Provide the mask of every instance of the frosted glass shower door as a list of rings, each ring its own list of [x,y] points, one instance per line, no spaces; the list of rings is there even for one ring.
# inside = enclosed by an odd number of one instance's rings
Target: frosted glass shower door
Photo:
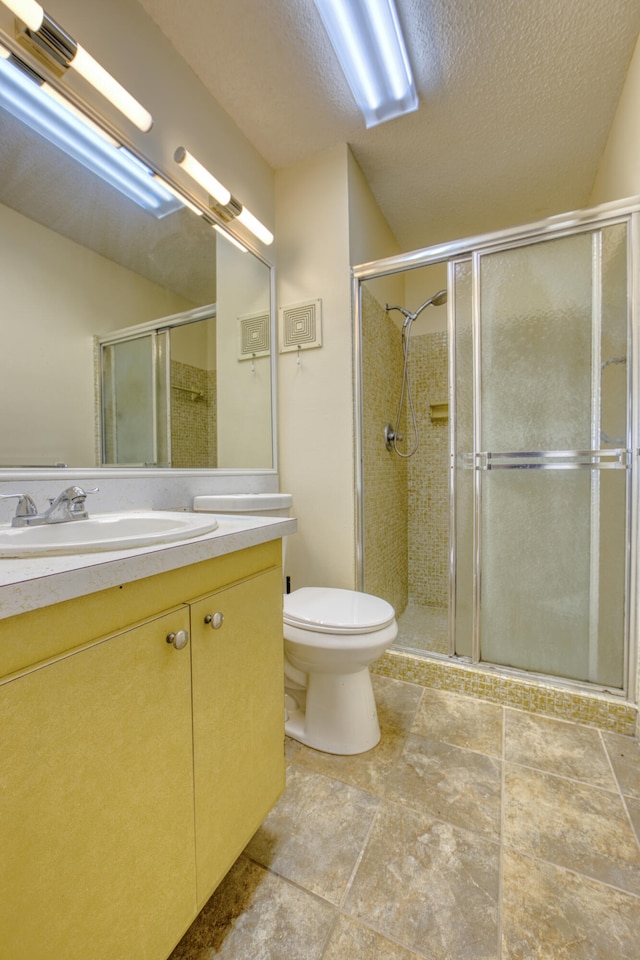
[[[168,331],[162,331],[101,345],[101,413],[102,465],[170,466],[168,449],[169,427],[168,388]]]
[[[627,322],[627,229],[625,224],[473,255],[474,341],[474,448],[470,464],[474,479],[475,548],[474,641],[477,659],[533,672],[622,688],[624,681],[628,445]]]

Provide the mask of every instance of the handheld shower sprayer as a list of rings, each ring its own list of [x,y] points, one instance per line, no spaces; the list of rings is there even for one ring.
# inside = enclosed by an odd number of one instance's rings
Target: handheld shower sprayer
[[[413,313],[398,305],[386,305],[386,311],[397,310],[405,317],[402,328],[402,344],[404,363],[401,391],[395,427],[388,423],[384,430],[385,443],[388,450],[393,450],[400,457],[409,458],[416,452],[419,446],[419,438],[415,410],[412,397],[408,363],[409,355],[411,326],[424,309],[431,305],[440,306],[447,302],[447,289],[442,289],[427,300]],[[413,447],[408,452],[403,452],[398,449],[398,442],[403,439],[399,432],[405,398],[405,393],[411,418],[414,437]]]

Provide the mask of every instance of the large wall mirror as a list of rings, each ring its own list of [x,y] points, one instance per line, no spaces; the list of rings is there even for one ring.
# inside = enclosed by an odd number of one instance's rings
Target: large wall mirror
[[[2,297],[0,404],[0,468],[167,467],[193,469],[273,469],[271,268],[250,251],[240,250],[197,214],[176,201],[151,214],[17,118],[2,82],[0,88],[0,269]],[[146,403],[150,430],[129,431],[126,445],[113,443],[118,422],[124,432]],[[135,392],[148,376],[143,395]],[[167,435],[157,433],[160,420]]]

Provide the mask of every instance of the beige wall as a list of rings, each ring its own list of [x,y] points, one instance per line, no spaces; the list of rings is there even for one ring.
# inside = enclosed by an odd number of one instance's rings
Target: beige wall
[[[405,291],[406,301],[404,305],[414,313],[420,305],[440,290],[448,287],[446,263],[440,263],[409,271],[405,276]],[[438,306],[431,305],[422,312],[415,322],[412,335],[420,336],[424,334],[447,331],[447,305]]]
[[[301,351],[300,364],[294,351],[279,356],[279,453],[281,489],[293,494],[293,512],[299,521],[297,534],[290,539],[287,550],[287,572],[291,575],[293,588],[314,584],[350,588],[354,583],[353,427],[351,373],[351,309],[349,277],[347,147],[342,144],[276,174],[276,234],[278,265],[277,300],[280,308],[320,298],[322,302],[323,347]]]
[[[299,521],[297,534],[291,538],[287,552],[287,572],[292,578],[292,588],[316,584],[348,588],[355,587],[355,510],[354,409],[352,355],[352,317],[350,265],[397,253],[397,244],[347,146],[341,144],[276,174],[276,226],[278,269],[278,304],[285,307],[313,299],[322,299],[323,348],[302,351],[299,365],[294,352],[279,357],[279,452],[281,488],[294,494],[294,513]]]
[[[633,196],[640,195],[640,38],[631,62],[604,153],[593,188],[590,200],[592,205]]]

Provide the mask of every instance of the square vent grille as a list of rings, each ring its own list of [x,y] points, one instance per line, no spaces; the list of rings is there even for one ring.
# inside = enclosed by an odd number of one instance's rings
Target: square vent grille
[[[322,346],[322,302],[320,298],[302,303],[280,308],[280,353],[309,349]]]
[[[239,331],[240,335],[239,360],[249,360],[259,357],[268,356],[270,352],[270,318],[268,313],[260,313],[239,317]]]

